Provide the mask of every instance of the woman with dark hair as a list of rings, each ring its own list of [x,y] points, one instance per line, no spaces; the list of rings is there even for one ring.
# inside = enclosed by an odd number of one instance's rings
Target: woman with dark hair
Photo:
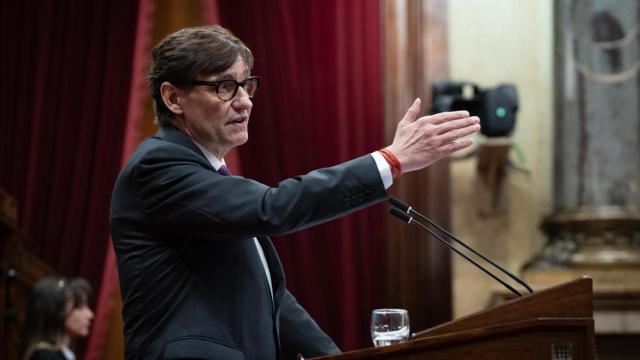
[[[26,348],[24,360],[75,360],[75,355],[70,348],[73,339],[79,337],[86,337],[89,333],[90,324],[94,315],[88,304],[91,288],[88,282],[81,278],[67,279],[56,277],[45,277],[38,281],[32,291],[28,307],[26,327],[26,336],[25,340]]]

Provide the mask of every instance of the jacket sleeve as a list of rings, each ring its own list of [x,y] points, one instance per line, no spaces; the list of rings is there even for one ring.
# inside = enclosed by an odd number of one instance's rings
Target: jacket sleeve
[[[203,164],[203,159],[193,152],[180,146],[171,144],[150,149],[131,167],[129,176],[134,178],[137,196],[147,221],[157,229],[166,232],[175,232],[195,238],[210,238],[212,233],[222,236],[251,236],[278,235],[298,230],[345,215],[384,199],[386,194],[379,172],[370,154],[332,167],[313,171],[308,174],[284,180],[275,187],[270,187],[252,180],[235,176],[221,176]]]
[[[300,353],[306,358],[325,355],[337,354],[341,352],[340,350],[329,336],[324,333],[310,316],[305,309],[300,306],[292,294],[286,289],[280,307],[280,330],[281,348],[284,359],[296,359],[297,354]]]

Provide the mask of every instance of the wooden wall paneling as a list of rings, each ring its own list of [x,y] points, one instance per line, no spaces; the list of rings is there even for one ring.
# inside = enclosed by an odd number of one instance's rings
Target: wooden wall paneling
[[[0,329],[0,359],[13,360],[20,360],[20,352],[22,344],[28,303],[32,288],[39,279],[45,276],[54,274],[54,270],[40,258],[34,255],[30,250],[32,242],[17,228],[16,209],[15,200],[0,188],[0,318],[2,322]]]
[[[151,39],[151,46],[153,47],[168,35],[182,28],[194,26],[203,25],[204,21],[202,11],[202,0],[155,0],[155,5],[154,21]],[[145,101],[142,131],[142,139],[153,135],[158,131],[158,125],[154,124],[155,114],[152,100],[149,94]]]
[[[398,122],[416,97],[422,98],[422,113],[426,114],[430,109],[431,83],[435,80],[445,79],[448,74],[447,57],[446,0],[382,0],[382,22],[385,113],[385,143],[391,143]],[[385,218],[388,260],[388,292],[389,305],[409,309],[412,328],[415,332],[451,319],[451,274],[449,252],[436,239],[429,239],[418,230],[389,216]],[[446,228],[450,225],[449,212],[449,166],[447,160],[443,160],[422,171],[404,175],[391,187],[391,194],[404,200]]]

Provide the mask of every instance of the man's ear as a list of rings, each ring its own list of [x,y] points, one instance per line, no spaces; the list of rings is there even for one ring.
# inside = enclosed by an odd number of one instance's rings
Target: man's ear
[[[163,101],[165,105],[169,110],[175,114],[182,114],[183,110],[178,100],[180,95],[179,90],[175,86],[168,82],[162,82],[160,89],[160,93]]]

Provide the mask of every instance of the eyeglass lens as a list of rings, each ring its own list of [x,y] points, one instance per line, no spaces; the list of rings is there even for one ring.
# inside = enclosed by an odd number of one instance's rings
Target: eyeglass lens
[[[239,86],[243,86],[249,97],[251,98],[253,97],[258,86],[258,78],[249,78],[242,82],[238,82],[234,80],[225,80],[220,82],[217,89],[217,93],[220,99],[225,100],[229,100],[233,98],[236,94]]]

